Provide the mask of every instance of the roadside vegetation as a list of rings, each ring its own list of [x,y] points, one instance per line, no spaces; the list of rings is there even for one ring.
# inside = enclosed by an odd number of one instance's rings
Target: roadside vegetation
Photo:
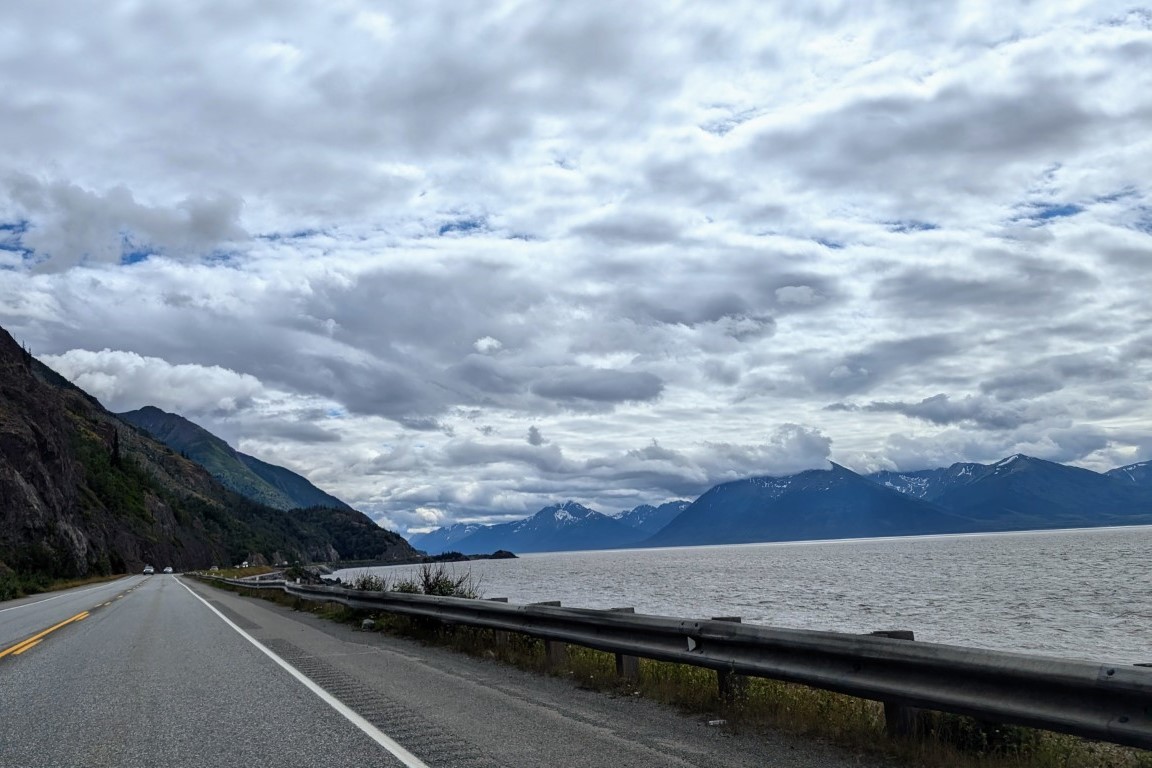
[[[252,566],[244,568],[218,568],[218,570],[210,572],[209,575],[224,578],[242,578],[261,575],[279,570],[270,566]]]
[[[450,573],[443,564],[436,565],[424,564],[418,573],[407,578],[390,580],[385,577],[367,572],[357,574],[347,586],[352,589],[364,591],[390,591],[403,593],[475,599],[481,598],[479,584],[468,571],[463,574]]]
[[[718,726],[745,733],[774,730],[831,742],[860,753],[891,757],[908,765],[929,768],[1152,768],[1152,753],[1040,730],[981,722],[972,718],[935,712],[922,712],[918,737],[893,739],[886,734],[883,704],[791,683],[755,678],[738,678],[722,698],[714,671],[694,666],[640,659],[635,679],[617,677],[615,654],[569,645],[564,663],[550,666],[543,640],[519,634],[436,622],[423,618],[352,610],[336,604],[305,601],[280,592],[250,590],[249,594],[373,631],[381,631],[539,673],[566,677],[579,687],[618,696],[640,696],[664,703]],[[393,580],[364,572],[344,586],[359,590],[480,598],[480,590],[469,574],[450,573],[441,565],[425,565],[415,576]]]
[[[78,579],[53,579],[43,574],[30,574],[0,573],[0,602],[30,595],[67,589],[92,584],[110,581],[121,578],[125,574],[94,575],[90,577]]]

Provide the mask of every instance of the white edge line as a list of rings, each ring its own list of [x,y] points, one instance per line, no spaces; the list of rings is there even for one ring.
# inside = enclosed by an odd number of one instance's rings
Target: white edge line
[[[34,601],[11,607],[0,609],[0,612],[4,612],[32,606],[60,598],[82,594],[103,587],[118,583],[125,578],[129,578],[126,576],[110,582],[106,582],[84,589],[68,592],[39,600]]]
[[[430,768],[425,763],[333,696],[246,632],[225,616],[217,609],[183,583],[182,579],[176,579],[179,584],[214,613],[230,627],[271,659],[322,700],[384,748],[409,768]]]

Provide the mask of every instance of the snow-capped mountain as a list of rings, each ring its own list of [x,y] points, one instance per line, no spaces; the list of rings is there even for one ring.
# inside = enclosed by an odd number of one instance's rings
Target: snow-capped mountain
[[[978,521],[982,530],[994,531],[1152,523],[1152,494],[1150,490],[1112,475],[1052,462],[1017,453],[990,465],[974,465],[976,469],[968,476],[939,488],[929,499],[943,508]]]
[[[485,527],[481,524],[473,523],[457,523],[449,526],[438,528],[426,533],[415,534],[409,537],[409,543],[415,548],[430,554],[439,554],[452,551],[458,551],[457,543],[478,530]]]
[[[1104,474],[1115,479],[1137,486],[1152,489],[1152,461],[1145,461],[1110,470]]]
[[[981,477],[989,469],[984,465],[973,463],[957,463],[945,468],[938,468],[907,472],[882,471],[865,476],[880,485],[913,497],[930,501],[954,487],[968,483]]]
[[[864,477],[838,465],[781,477],[755,477],[716,485],[693,502],[670,502],[659,507],[643,505],[611,518],[572,502],[546,507],[529,518],[496,526],[485,526],[453,539],[445,549],[475,554],[504,549],[519,553],[646,546],[671,546],[822,539],[1152,524],[1152,462],[1133,464],[1103,474],[1017,454],[991,464],[957,463],[949,467],[909,472],[880,472]],[[412,539],[415,546],[434,554],[433,537],[448,535],[435,531]],[[645,531],[654,529],[661,514],[669,520],[647,539]]]
[[[517,553],[619,548],[635,545],[645,538],[645,534],[617,520],[572,501],[545,507],[527,519],[491,526],[484,526],[467,536],[454,542],[453,548],[468,554],[492,552],[501,548]]]
[[[726,483],[710,489],[645,544],[655,546],[666,546],[908,535],[950,531],[976,531],[975,523],[932,504],[883,487],[839,465],[833,464],[829,470],[810,470],[786,477],[760,477]]]
[[[613,517],[619,521],[647,535],[655,534],[691,505],[690,501],[678,500],[655,506],[646,504],[638,506],[630,510],[623,511]]]

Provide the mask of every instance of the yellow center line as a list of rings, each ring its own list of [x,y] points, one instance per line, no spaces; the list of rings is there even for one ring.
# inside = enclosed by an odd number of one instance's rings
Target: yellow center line
[[[43,639],[38,639],[32,642],[23,644],[19,649],[14,651],[12,655],[17,656],[39,644]]]
[[[36,645],[43,638],[52,632],[74,622],[80,621],[86,618],[90,615],[89,611],[84,611],[80,613],[2,651],[0,651],[0,658],[13,654],[18,654]]]

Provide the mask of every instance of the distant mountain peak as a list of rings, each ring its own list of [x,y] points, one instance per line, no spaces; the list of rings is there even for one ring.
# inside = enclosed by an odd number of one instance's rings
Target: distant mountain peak
[[[491,552],[500,548],[516,552],[535,552],[615,548],[635,545],[645,537],[634,527],[570,500],[545,506],[529,517],[496,525],[480,526],[475,531],[451,541],[452,548],[468,553]],[[444,528],[420,537],[413,537],[413,544],[432,551],[432,547],[441,548],[449,544]]]
[[[540,510],[527,520],[540,519],[552,519],[562,524],[582,520],[600,514],[572,500],[570,500],[557,504],[551,505]]]

